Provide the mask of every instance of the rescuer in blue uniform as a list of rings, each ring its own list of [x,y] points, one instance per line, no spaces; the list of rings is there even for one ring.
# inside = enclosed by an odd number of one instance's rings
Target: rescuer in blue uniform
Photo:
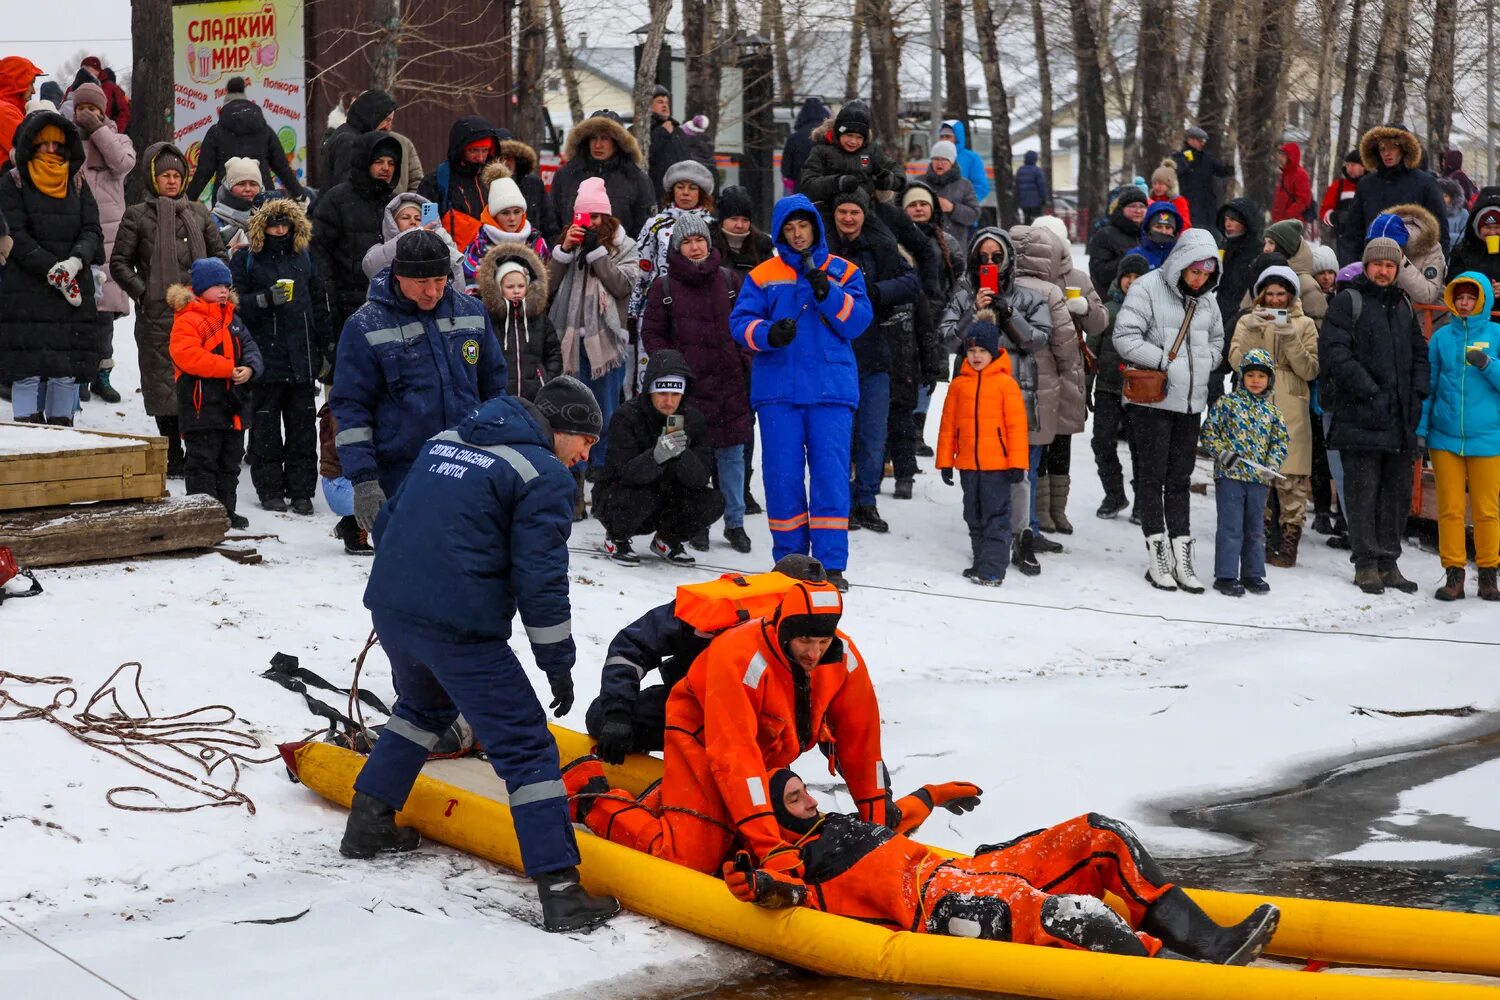
[[[560,772],[558,750],[539,700],[510,646],[513,619],[518,612],[536,663],[548,677],[555,716],[565,716],[573,704],[572,669],[575,657],[568,589],[568,541],[572,525],[574,482],[567,466],[584,460],[602,430],[602,413],[587,386],[563,375],[542,386],[534,405],[508,395],[491,399],[454,428],[431,436],[374,525],[376,553],[364,600],[391,665],[398,698],[391,717],[359,775],[341,853],[363,859],[384,851],[408,851],[420,844],[419,833],[394,823],[428,754],[461,711],[505,785],[526,874],[538,884],[546,930],[573,931],[609,918],[620,908],[616,899],[586,894],[577,878],[579,856]]]
[[[843,576],[848,557],[849,473],[852,420],[859,398],[859,379],[851,343],[869,327],[874,314],[859,267],[828,251],[821,220],[806,196],[795,195],[777,201],[773,214],[774,257],[752,269],[742,286],[729,322],[734,338],[752,352],[751,402],[760,424],[768,517],[776,560],[793,553],[811,554],[826,567],[829,581],[845,591],[848,585]]]
[[[392,266],[370,282],[367,302],[347,320],[340,335],[331,405],[338,429],[335,441],[342,470],[355,489],[355,516],[360,528],[369,532],[381,507],[400,485],[415,457],[433,435],[458,425],[484,402],[505,392],[506,363],[484,304],[450,285],[451,263],[446,243],[430,231],[416,229],[400,237]]]

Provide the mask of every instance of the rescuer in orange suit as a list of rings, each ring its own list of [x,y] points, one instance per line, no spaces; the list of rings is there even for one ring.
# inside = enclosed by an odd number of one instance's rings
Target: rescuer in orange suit
[[[900,820],[895,829],[865,822],[853,815],[823,814],[800,778],[783,767],[769,780],[774,813],[784,838],[799,854],[803,872],[766,871],[742,853],[722,866],[726,884],[739,899],[769,907],[804,906],[901,930],[1079,949],[1125,955],[1167,957],[1241,966],[1257,958],[1277,927],[1279,911],[1263,904],[1240,924],[1224,928],[1210,919],[1185,892],[1170,883],[1128,825],[1093,812],[999,845],[982,845],[972,858],[950,858],[908,838],[938,805],[960,814],[978,806],[981,789],[964,781],[925,786],[898,801]],[[1130,916],[1128,923],[1101,900],[1106,890],[1123,899]]]
[[[862,657],[838,628],[843,598],[833,583],[800,581],[786,591],[774,615],[748,621],[716,636],[672,691],[667,702],[663,779],[638,800],[625,790],[609,790],[598,758],[590,754],[564,768],[564,780],[575,805],[575,816],[597,835],[705,873],[715,873],[738,844],[765,870],[799,872],[797,851],[788,844],[771,809],[770,776],[819,743],[852,792],[861,818],[882,827],[898,822],[880,749],[878,704]]]

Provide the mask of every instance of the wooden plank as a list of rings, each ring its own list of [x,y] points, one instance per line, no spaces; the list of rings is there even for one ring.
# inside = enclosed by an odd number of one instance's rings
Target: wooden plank
[[[115,503],[21,512],[0,518],[0,545],[12,548],[18,561],[30,567],[64,565],[194,549],[208,550],[223,541],[228,529],[228,516],[217,500],[200,494],[154,502]]]
[[[143,449],[117,450],[95,454],[68,452],[26,456],[20,461],[0,462],[0,486],[78,479],[103,478],[113,475],[145,475],[158,470],[152,468],[150,451]]]
[[[21,428],[23,434],[37,439],[36,450],[17,455],[0,453],[0,465],[41,455],[92,455],[116,452],[124,448],[141,448],[151,453],[160,452],[164,459],[167,447],[167,438],[105,431],[88,428],[71,428],[48,425],[16,424],[0,421],[0,427]],[[75,438],[80,434],[107,439],[112,443],[104,443],[94,448],[48,449],[47,435],[66,434]]]
[[[166,494],[165,473],[158,475],[154,474],[67,480],[53,482],[0,485],[0,511],[64,505],[73,503],[158,498]]]

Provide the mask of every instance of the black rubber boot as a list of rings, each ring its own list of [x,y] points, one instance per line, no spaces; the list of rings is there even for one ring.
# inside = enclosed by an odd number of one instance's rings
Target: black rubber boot
[[[889,524],[880,515],[876,506],[871,504],[854,507],[849,518],[851,523],[857,523],[861,529],[869,530],[875,533],[889,533]]]
[[[619,901],[611,896],[594,896],[585,891],[579,881],[579,876],[576,867],[553,873],[545,873],[534,878],[541,904],[544,929],[549,932],[569,932],[583,930],[604,922],[618,913],[621,907]]]
[[[416,849],[421,843],[421,835],[416,829],[395,826],[396,809],[367,794],[355,791],[346,828],[339,852],[347,858],[369,859],[383,852],[404,852]]]
[[[1103,519],[1112,519],[1125,509],[1130,506],[1130,502],[1123,492],[1107,492],[1096,512],[1096,517]]]
[[[1182,889],[1173,887],[1148,909],[1140,924],[1141,930],[1162,940],[1165,947],[1190,958],[1214,964],[1244,966],[1258,958],[1275,933],[1279,920],[1279,909],[1270,903],[1258,907],[1240,923],[1227,927],[1215,923]]]
[[[925,424],[927,413],[914,413],[913,420],[915,435],[915,457],[935,457],[935,453],[932,447],[925,442],[924,435]]]
[[[1034,548],[1034,537],[1031,529],[1026,529],[1013,541],[1012,564],[1024,575],[1035,576],[1040,574],[1041,568],[1035,557]]]

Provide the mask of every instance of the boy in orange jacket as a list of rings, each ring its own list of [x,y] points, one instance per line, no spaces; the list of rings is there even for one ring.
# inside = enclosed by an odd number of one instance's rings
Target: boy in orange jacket
[[[999,330],[995,313],[981,309],[970,326],[964,344],[968,355],[946,396],[936,452],[936,464],[946,485],[953,485],[953,469],[957,467],[963,492],[963,513],[969,529],[973,562],[962,574],[978,585],[1000,586],[1003,582],[1011,547],[1010,512],[1010,486],[1026,477],[1028,466],[1028,421],[1022,391],[1012,376],[1009,355],[999,347]]]
[[[245,420],[249,399],[239,388],[262,372],[264,367],[259,350],[234,311],[236,302],[229,267],[216,257],[197,260],[191,266],[191,286],[173,285],[167,290],[167,300],[175,312],[169,350],[175,369],[175,384],[185,455],[185,482],[187,493],[212,495],[224,505],[232,528],[247,528],[248,520],[236,513],[236,494],[244,450]]]

